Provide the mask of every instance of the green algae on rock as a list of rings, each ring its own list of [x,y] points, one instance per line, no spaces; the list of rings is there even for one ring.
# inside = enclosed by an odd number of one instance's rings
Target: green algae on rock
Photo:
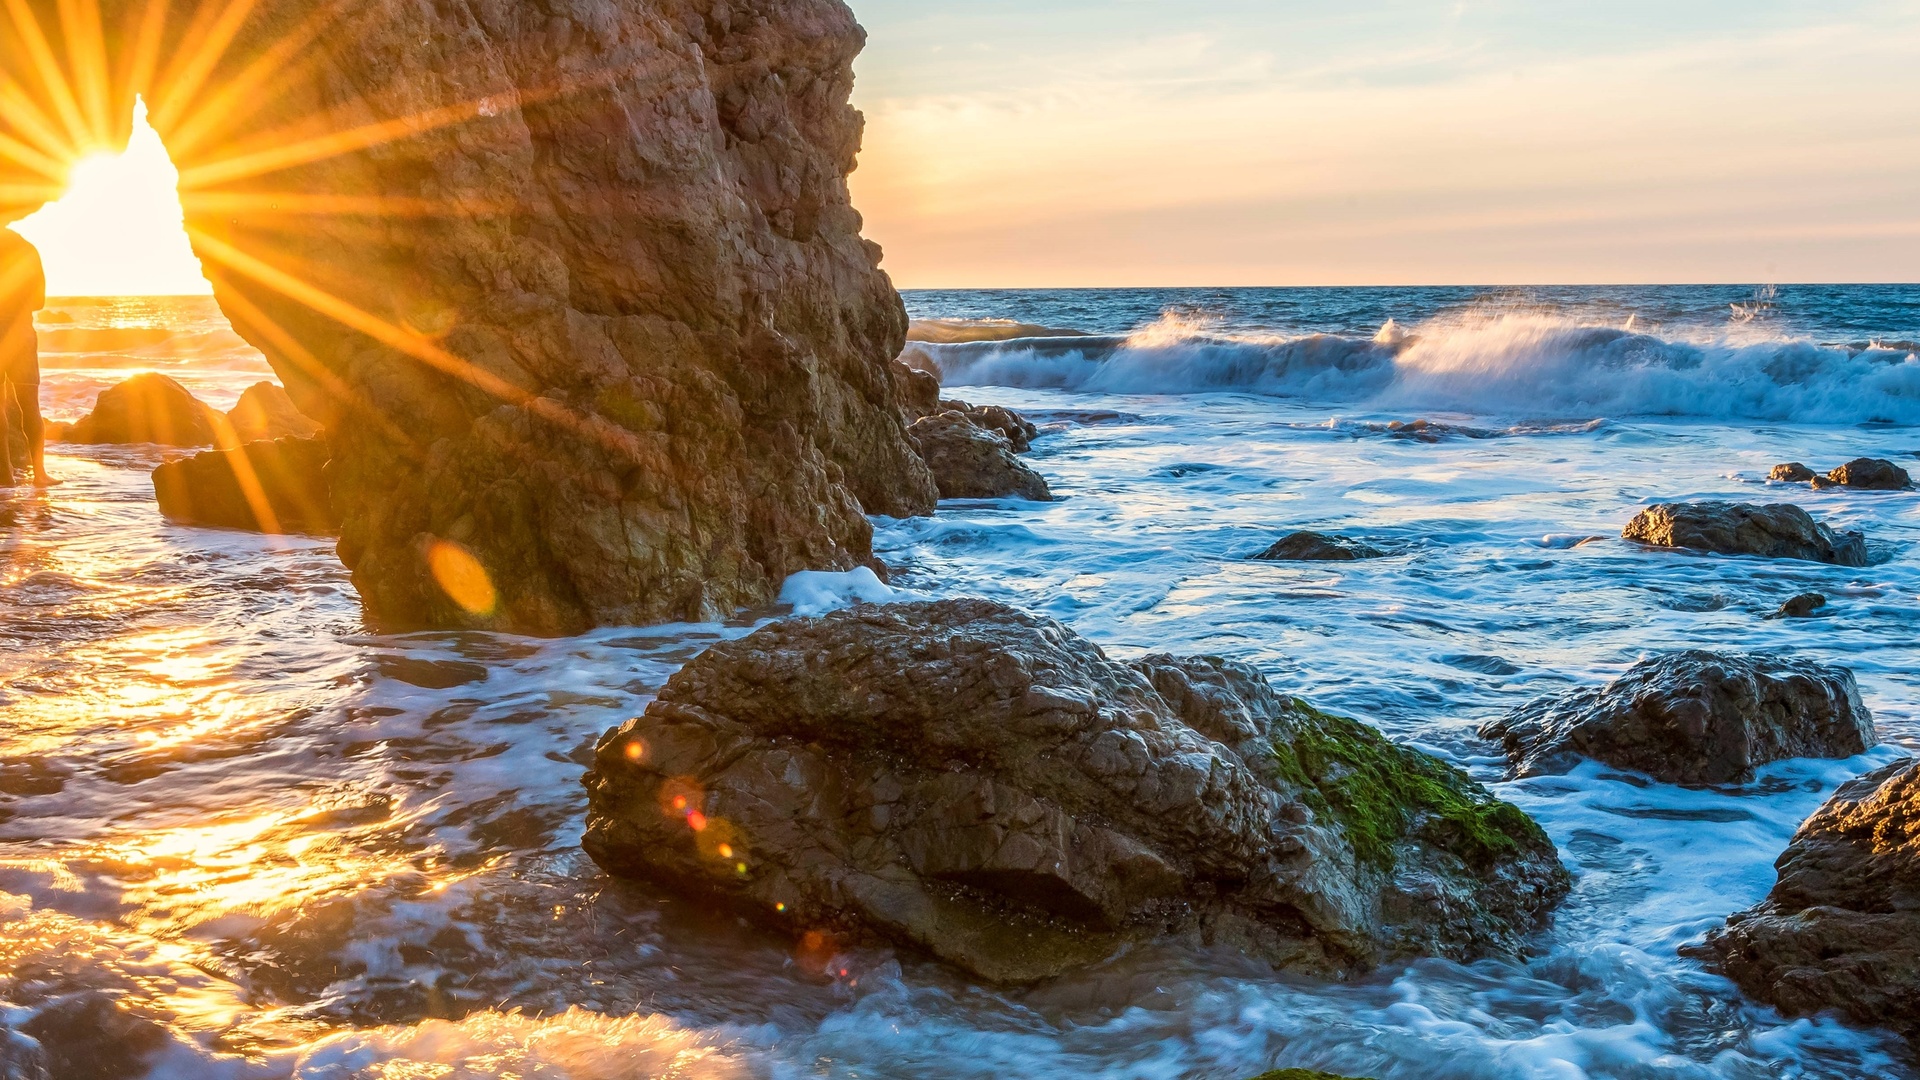
[[[1277,693],[1254,668],[1216,657],[1149,656],[1122,664],[1059,623],[979,599],[855,608],[816,619],[787,619],[704,652],[673,677],[645,713],[603,737],[590,775],[586,850],[612,874],[650,879],[698,894],[791,932],[884,940],[926,951],[986,981],[1016,983],[1050,977],[1134,943],[1166,942],[1236,949],[1285,968],[1321,976],[1362,971],[1393,957],[1430,955],[1461,959],[1517,952],[1570,885],[1553,845],[1527,817],[1448,765]]]

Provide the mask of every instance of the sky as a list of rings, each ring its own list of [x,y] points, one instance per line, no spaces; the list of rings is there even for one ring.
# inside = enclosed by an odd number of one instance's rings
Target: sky
[[[900,287],[1920,281],[1920,1],[1794,3],[1771,0],[1519,0],[1477,3],[1108,0],[850,0],[870,34],[854,98],[869,120],[854,198]]]

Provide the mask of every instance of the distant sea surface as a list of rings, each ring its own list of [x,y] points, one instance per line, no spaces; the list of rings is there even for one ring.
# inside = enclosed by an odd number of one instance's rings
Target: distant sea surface
[[[933,518],[874,521],[892,592],[818,579],[788,598],[815,612],[844,596],[989,596],[1060,620],[1122,658],[1153,651],[1223,655],[1255,664],[1280,688],[1455,762],[1539,818],[1578,881],[1528,956],[1466,964],[1422,960],[1335,985],[1276,973],[1233,956],[1144,950],[1031,990],[976,988],[911,954],[866,948],[809,970],[786,942],[676,895],[604,877],[580,852],[583,767],[600,732],[644,708],[663,681],[704,647],[784,612],[771,607],[722,624],[615,629],[554,641],[476,634],[372,634],[329,542],[173,527],[156,514],[148,472],[175,450],[56,446],[62,488],[0,495],[0,1057],[11,1037],[76,1049],[88,1075],[198,1080],[770,1078],[1242,1080],[1279,1065],[1402,1080],[1920,1080],[1911,1048],[1888,1034],[1766,1010],[1677,949],[1765,896],[1792,833],[1839,783],[1920,747],[1920,494],[1812,490],[1767,480],[1772,464],[1798,460],[1823,471],[1864,454],[1920,469],[1920,286],[912,291],[910,361],[943,373],[947,395],[1023,409],[1044,431],[1029,457],[1059,501],[948,501]],[[1608,681],[1643,656],[1683,648],[1786,653],[1854,669],[1885,744],[1853,760],[1778,762],[1751,784],[1690,791],[1587,764],[1568,775],[1505,783],[1498,751],[1474,727],[1537,696]],[[58,303],[44,323],[49,411],[82,414],[100,387],[145,367],[169,372],[218,405],[267,371],[206,301]],[[1790,501],[1867,538],[1872,564],[1859,569],[1642,550],[1618,535],[1647,502],[1679,499]],[[1247,558],[1296,528],[1353,535],[1393,553],[1368,563],[1282,565]],[[1783,600],[1810,591],[1830,599],[1817,619],[1768,621]]]

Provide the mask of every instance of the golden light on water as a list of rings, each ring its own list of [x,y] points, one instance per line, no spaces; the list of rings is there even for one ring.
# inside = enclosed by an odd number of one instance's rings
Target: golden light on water
[[[435,581],[452,602],[471,615],[484,616],[493,614],[497,605],[497,591],[483,565],[467,548],[451,541],[438,540],[431,543],[427,552],[427,560]]]

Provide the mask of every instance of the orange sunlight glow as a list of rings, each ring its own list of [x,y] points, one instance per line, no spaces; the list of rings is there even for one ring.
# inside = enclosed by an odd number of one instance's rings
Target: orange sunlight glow
[[[50,296],[209,295],[213,290],[190,246],[178,190],[179,174],[149,121],[144,101],[136,107],[131,140],[123,154],[94,153],[73,165],[64,196],[12,226],[41,251]]]

